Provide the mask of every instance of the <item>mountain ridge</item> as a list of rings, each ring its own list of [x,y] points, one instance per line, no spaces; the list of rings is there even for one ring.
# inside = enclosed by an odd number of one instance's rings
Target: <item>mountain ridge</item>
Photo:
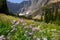
[[[14,13],[18,13],[16,12],[20,10],[21,12],[21,9],[25,6],[23,5],[27,5],[27,7],[30,6],[31,3],[29,1],[24,1],[20,3],[14,3],[7,1],[7,5],[9,10],[10,11]],[[29,2],[29,4],[27,3]]]

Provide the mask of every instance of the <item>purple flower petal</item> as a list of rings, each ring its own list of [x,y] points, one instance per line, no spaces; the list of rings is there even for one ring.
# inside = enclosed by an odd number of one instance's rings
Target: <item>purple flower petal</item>
[[[34,33],[32,32],[28,32],[29,35],[32,35]]]
[[[39,28],[32,28],[32,32],[33,31],[39,30]]]

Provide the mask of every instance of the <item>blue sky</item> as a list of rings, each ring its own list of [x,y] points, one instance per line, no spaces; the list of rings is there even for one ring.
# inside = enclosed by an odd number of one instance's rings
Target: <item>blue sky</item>
[[[14,3],[20,3],[24,0],[6,0]]]

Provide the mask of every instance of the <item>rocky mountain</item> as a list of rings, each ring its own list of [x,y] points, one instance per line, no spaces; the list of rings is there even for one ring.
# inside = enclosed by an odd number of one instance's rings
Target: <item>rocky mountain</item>
[[[10,12],[17,13],[19,11],[20,12],[23,7],[29,8],[28,7],[30,6],[31,2],[29,1],[24,1],[20,3],[15,3],[9,2],[7,1],[8,8]]]
[[[28,17],[30,15],[35,16],[41,14],[43,14],[42,11],[43,13],[42,8],[43,7],[48,4],[59,2],[60,2],[60,0],[56,1],[58,0],[36,0],[38,1],[34,0],[29,0],[31,1],[24,1],[21,3],[15,3],[7,2],[7,4],[10,12],[11,10],[13,13],[17,13],[17,12],[20,13],[22,8],[23,8],[23,12],[24,10],[26,11],[22,13],[26,15],[27,12]],[[27,10],[25,10],[26,7]],[[31,6],[30,7],[30,5],[31,5]],[[29,8],[28,9],[28,7],[29,7]],[[20,14],[18,14],[18,15],[19,15]]]

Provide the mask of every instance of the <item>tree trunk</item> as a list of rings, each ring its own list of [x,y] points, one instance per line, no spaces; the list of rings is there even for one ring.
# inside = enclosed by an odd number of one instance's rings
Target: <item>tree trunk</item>
[[[0,0],[0,13],[6,13],[7,15],[8,11],[6,0]]]

